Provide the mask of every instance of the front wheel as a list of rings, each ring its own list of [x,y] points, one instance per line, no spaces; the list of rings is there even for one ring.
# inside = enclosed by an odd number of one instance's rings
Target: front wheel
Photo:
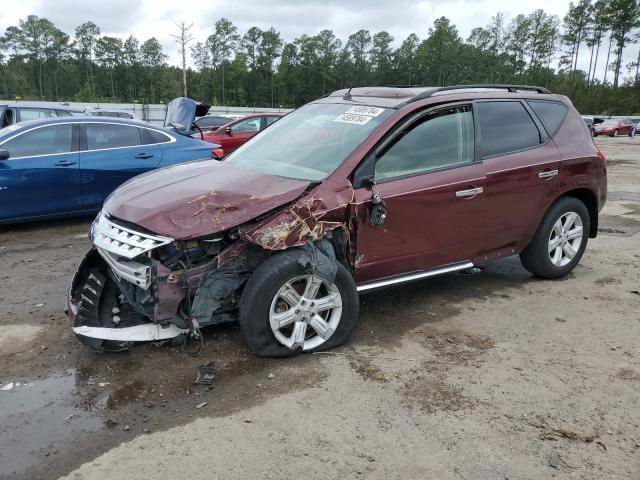
[[[273,256],[257,268],[247,283],[241,297],[239,322],[244,337],[251,350],[259,356],[272,357],[287,357],[304,351],[310,352],[328,349],[346,343],[357,323],[359,312],[359,301],[355,284],[350,273],[340,263],[334,282],[330,283],[311,273],[299,263],[300,251],[293,249]]]
[[[613,137],[617,137],[619,133],[618,129],[614,130],[614,131],[612,135]]]
[[[576,266],[583,254],[587,244],[590,227],[589,213],[584,203],[573,197],[563,197],[552,206],[545,215],[538,229],[530,243],[520,255],[523,266],[529,271],[539,277],[552,279],[565,276]]]

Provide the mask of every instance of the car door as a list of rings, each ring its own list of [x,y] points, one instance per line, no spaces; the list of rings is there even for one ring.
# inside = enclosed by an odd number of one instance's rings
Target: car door
[[[262,117],[254,117],[245,120],[241,120],[233,124],[229,125],[229,131],[222,134],[220,143],[226,155],[229,153],[260,131]]]
[[[403,125],[379,147],[375,154],[374,185],[356,189],[354,204],[357,233],[356,279],[360,283],[407,273],[431,270],[438,267],[471,260],[477,255],[484,233],[484,196],[485,178],[483,165],[475,160],[473,113],[470,105],[461,104],[444,107],[425,113]],[[372,207],[372,194],[380,194],[386,205],[387,213],[383,225],[376,228],[370,222]]]
[[[130,178],[157,167],[161,162],[163,153],[157,144],[149,144],[145,145],[142,139],[142,128],[134,125],[105,122],[82,122],[80,133],[80,167],[82,175],[85,204],[88,208],[99,208],[110,193],[118,186]]]
[[[83,210],[82,195],[78,166],[78,138],[77,127],[70,123],[64,123],[38,127],[19,133],[0,144],[0,149],[6,150],[11,154],[8,160],[0,160],[0,221],[77,212]]]
[[[484,256],[487,260],[509,255],[524,247],[522,243],[530,230],[536,227],[547,199],[557,186],[561,155],[557,147],[551,139],[562,123],[569,109],[561,103],[545,101],[492,100],[476,102],[475,107],[478,134],[479,154],[485,165],[486,179],[486,201],[488,214],[485,220],[488,234]]]

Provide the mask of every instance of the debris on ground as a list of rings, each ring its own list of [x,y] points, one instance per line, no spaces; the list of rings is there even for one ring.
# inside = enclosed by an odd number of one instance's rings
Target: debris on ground
[[[276,376],[272,373],[269,373],[267,377],[269,379],[274,379],[275,377]]]
[[[67,421],[71,419],[72,417],[73,419],[74,414],[71,414],[67,416],[67,418],[66,416],[64,420]]]
[[[476,274],[482,272],[483,269],[480,267],[475,266],[462,270],[460,273],[464,275],[471,275]]]
[[[201,365],[196,368],[196,378],[194,384],[208,385],[212,385],[214,380],[216,379],[216,371],[214,361],[209,362]]]
[[[549,452],[549,456],[548,461],[550,466],[554,468],[559,468],[560,461],[560,457],[558,453],[553,449]]]
[[[129,425],[125,425],[123,429],[124,431],[128,431],[130,430],[130,426]]]
[[[598,436],[597,434],[587,435],[580,434],[575,432],[563,429],[556,429],[543,432],[540,436],[541,439],[546,440],[555,440],[559,438],[565,438],[573,440],[577,440],[586,443],[590,443],[594,441]]]
[[[627,233],[625,232],[627,231],[616,228],[610,227],[599,227],[597,232],[604,233],[611,233],[622,234]]]
[[[0,387],[0,391],[10,391],[14,388],[14,384],[15,383],[11,382],[1,388]]]
[[[196,409],[200,409],[202,408],[208,404],[208,402],[203,402],[195,406]]]

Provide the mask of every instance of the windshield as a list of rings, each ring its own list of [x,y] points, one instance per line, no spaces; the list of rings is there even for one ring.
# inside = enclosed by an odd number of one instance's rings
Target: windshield
[[[273,124],[263,133],[259,134],[230,154],[224,161],[251,169],[273,175],[310,181],[320,181],[327,177],[347,158],[350,153],[368,137],[375,128],[391,115],[392,110],[374,107],[339,104],[309,104],[291,113]]]

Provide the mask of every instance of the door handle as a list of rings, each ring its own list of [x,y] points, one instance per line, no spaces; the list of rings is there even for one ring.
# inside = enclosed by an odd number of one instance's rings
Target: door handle
[[[75,165],[76,163],[75,161],[63,160],[54,163],[54,166],[66,166]]]
[[[473,198],[479,194],[483,193],[484,190],[483,187],[475,187],[464,190],[458,191],[456,192],[456,196],[457,198],[461,198],[468,199]]]
[[[545,169],[545,170],[539,173],[538,172],[538,177],[542,179],[550,179],[554,177],[559,174],[559,173],[558,169]]]
[[[145,159],[153,157],[153,154],[141,153],[137,154],[135,156],[136,159]]]

